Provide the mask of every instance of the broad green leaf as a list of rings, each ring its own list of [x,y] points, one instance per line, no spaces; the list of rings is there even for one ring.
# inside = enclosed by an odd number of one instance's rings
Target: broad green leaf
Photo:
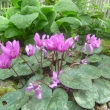
[[[50,29],[51,33],[55,34],[56,33],[60,33],[57,23],[54,21],[51,26]]]
[[[26,6],[34,6],[39,7],[40,6],[40,2],[37,0],[22,0],[21,7],[21,9],[25,7]]]
[[[55,21],[56,17],[56,12],[52,11],[50,12],[46,15],[47,17],[48,23],[49,24],[45,26],[45,30],[46,32],[50,32],[51,30],[51,26],[54,21]]]
[[[5,31],[6,28],[8,28],[10,20],[2,16],[0,16],[0,31]]]
[[[84,75],[81,73],[82,72],[75,68],[71,68],[69,69],[68,70],[63,72],[59,77],[59,79],[63,85],[64,85],[71,88],[75,89],[88,90],[92,87],[92,83],[90,79],[82,76]]]
[[[102,76],[106,78],[110,78],[110,57],[104,55],[103,54],[102,59],[99,63],[98,68],[100,69],[101,73]]]
[[[96,100],[97,103],[102,104],[108,102],[110,99],[110,81],[109,80],[101,79],[97,79],[93,81],[95,82],[93,83],[96,87],[97,88],[98,98]]]
[[[10,17],[12,23],[19,28],[24,29],[30,26],[34,20],[38,17],[39,14],[37,13],[32,13],[34,14],[24,15],[16,14],[12,16],[11,15],[11,19]]]
[[[67,23],[73,27],[74,27],[75,24],[75,28],[81,26],[82,25],[80,20],[74,17],[64,17],[62,18],[57,20],[56,22],[58,25],[59,26],[63,23]]]
[[[9,92],[4,95],[0,98],[0,110],[18,110],[19,109],[28,101],[29,97],[25,95],[22,91],[19,90],[14,92]]]
[[[44,5],[39,9],[46,15],[51,12],[53,11],[53,6],[46,6]]]
[[[53,91],[53,95],[50,91],[48,95],[46,95],[48,92],[49,91],[45,89],[45,94],[42,98],[41,100],[37,100],[34,96],[32,99],[33,100],[31,100],[25,105],[24,106],[23,108],[22,106],[22,110],[61,110],[64,106],[64,104],[65,106],[68,100],[68,96],[66,92],[62,89],[58,88],[60,89],[56,89]]]
[[[82,65],[79,67],[80,75],[84,78],[95,79],[100,77],[101,76],[101,72],[97,67],[90,65]]]
[[[3,80],[4,80],[10,77],[14,74],[15,74],[13,70],[11,69],[0,69],[0,79]]]
[[[95,54],[87,58],[87,61],[93,63],[95,63],[101,61],[103,59],[98,55]]]
[[[39,67],[36,59],[35,56],[28,57],[26,56],[22,56],[26,61],[25,63],[24,59],[23,61],[19,56],[17,59],[14,65],[13,66],[14,70],[15,69],[19,76],[27,75],[33,73],[34,74],[31,69],[29,68],[31,67],[33,70],[34,71],[36,71]],[[30,67],[26,64],[26,62],[27,62],[30,66]],[[16,74],[13,75],[16,76]]]
[[[6,18],[10,19],[11,16],[17,13],[20,13],[20,9],[19,8],[11,7],[7,9],[6,14]],[[14,0],[14,1],[15,1],[16,0]]]
[[[89,110],[84,108],[82,108],[77,104],[75,102],[69,101],[68,100],[67,105],[69,109],[70,110]],[[90,110],[95,110],[94,107],[93,109],[89,109]]]
[[[43,13],[38,7],[34,6],[26,6],[21,10],[21,14],[26,15],[34,13],[39,13],[40,20],[43,20],[41,19],[46,20],[48,19],[46,17]]]
[[[7,39],[8,38],[14,37],[20,35],[22,35],[22,31],[18,29],[15,27],[10,27],[6,29],[4,35]]]
[[[34,30],[32,31],[36,32],[44,28],[45,28],[46,25],[48,25],[48,21],[46,20],[40,20],[36,22],[35,25]]]
[[[89,15],[82,15],[78,17],[81,19],[82,23],[82,25],[89,25],[89,24],[91,21],[91,19]]]
[[[57,2],[56,3],[54,6],[54,10],[57,12],[61,12],[68,14],[70,12],[74,13],[79,11],[78,7],[71,1],[73,0],[60,0]],[[67,12],[68,13],[66,13],[66,12]]]
[[[11,3],[17,8],[19,8],[21,4],[21,1],[23,0],[11,0]]]
[[[95,104],[95,99],[99,97],[98,96],[97,89],[94,87],[90,88],[92,89],[86,91],[82,90],[77,90],[73,92],[74,97],[76,102],[82,107],[87,109],[91,109],[94,108]]]

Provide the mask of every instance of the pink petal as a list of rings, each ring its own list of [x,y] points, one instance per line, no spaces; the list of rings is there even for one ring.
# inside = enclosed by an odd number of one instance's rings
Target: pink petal
[[[35,93],[37,98],[40,99],[42,98],[42,92],[41,87],[37,87],[39,88],[35,89]]]

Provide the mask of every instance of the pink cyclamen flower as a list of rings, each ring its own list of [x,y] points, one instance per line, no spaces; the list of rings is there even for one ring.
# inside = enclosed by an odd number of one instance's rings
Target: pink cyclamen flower
[[[9,42],[11,41],[6,42],[6,47],[3,45],[1,45],[2,52],[6,54],[9,58],[13,59],[17,57],[20,51],[20,46],[19,41],[13,40],[13,42]]]
[[[41,99],[42,97],[42,93],[41,86],[37,84],[33,83],[28,84],[31,85],[25,89],[27,90],[25,91],[30,92],[33,90],[35,91],[35,94],[38,99]]]
[[[87,60],[85,59],[84,59],[80,61],[82,65],[83,64],[87,64]]]
[[[46,46],[45,45],[45,39],[46,35],[43,35],[42,38],[43,39],[41,39],[39,34],[37,32],[34,37],[35,42],[38,47]]]
[[[93,51],[93,49],[96,48],[100,47],[101,42],[100,37],[98,40],[96,36],[95,38],[95,35],[91,36],[89,33],[86,37],[86,41],[84,45],[84,51],[86,51],[87,46],[88,48],[92,53]]]
[[[59,81],[58,76],[62,73],[62,69],[59,73],[59,74],[54,71],[53,71],[52,75],[53,73],[52,80],[52,84],[49,85],[50,88],[58,87],[56,86],[60,83],[60,79]]]
[[[6,54],[2,53],[0,56],[0,68],[2,69],[6,69],[10,67],[12,61]]]
[[[27,45],[26,44],[25,50],[28,56],[30,56],[34,55],[36,48],[35,50],[35,46],[31,45],[31,44]]]

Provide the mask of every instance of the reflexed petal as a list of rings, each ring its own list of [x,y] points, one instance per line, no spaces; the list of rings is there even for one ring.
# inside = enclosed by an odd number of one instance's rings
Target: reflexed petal
[[[6,48],[10,50],[14,49],[12,48],[13,46],[11,42],[9,41],[7,42],[6,43]]]
[[[53,83],[48,86],[51,88],[57,87],[57,84],[54,80]]]
[[[84,51],[86,51],[87,45],[87,43],[85,43],[84,46],[83,50],[84,48]]]
[[[92,34],[88,34],[86,37],[86,41],[89,41],[90,39],[90,35]]]
[[[14,46],[14,49],[16,53],[16,57],[17,57],[20,51],[20,45],[18,40]]]
[[[93,48],[91,44],[89,44],[88,47],[91,52],[93,52]]]
[[[53,78],[52,76],[53,80],[57,80],[58,76],[56,72],[54,70],[52,74],[53,74]]]
[[[35,88],[35,93],[37,98],[40,99],[42,98],[42,91],[40,85],[36,90]]]
[[[84,60],[81,60],[82,65],[83,64],[87,64],[87,60],[86,59],[82,59]]]
[[[28,92],[30,92],[35,88],[33,86],[30,86],[24,89]]]

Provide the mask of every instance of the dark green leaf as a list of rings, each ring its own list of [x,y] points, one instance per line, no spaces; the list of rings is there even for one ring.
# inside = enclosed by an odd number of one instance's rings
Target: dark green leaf
[[[0,16],[0,31],[5,31],[6,27],[7,29],[9,25],[8,25],[10,21],[10,20],[2,16]]]
[[[4,35],[7,39],[8,38],[14,37],[20,35],[22,35],[22,31],[18,29],[15,27],[10,27],[6,29]]]
[[[38,16],[40,14],[36,13],[32,13],[34,14],[24,15],[16,14],[12,16],[10,17],[12,18],[10,18],[13,24],[19,28],[25,29],[25,28],[29,27],[32,23]]]

